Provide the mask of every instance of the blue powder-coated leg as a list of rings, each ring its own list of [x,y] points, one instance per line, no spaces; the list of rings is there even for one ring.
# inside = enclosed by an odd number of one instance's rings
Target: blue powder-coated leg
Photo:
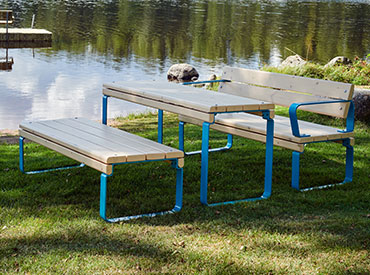
[[[108,125],[107,124],[107,119],[108,103],[108,96],[104,95],[103,94],[102,101],[102,124]]]
[[[25,138],[21,136],[19,139],[19,167],[22,173],[27,174],[35,174],[47,172],[62,170],[66,170],[67,169],[84,167],[86,165],[82,163],[78,165],[75,165],[62,167],[47,169],[31,171],[26,172],[24,169],[24,140]]]
[[[208,205],[207,200],[208,177],[208,157],[209,153],[208,149],[209,145],[209,133],[210,123],[206,122],[203,123],[202,138],[202,142],[201,163],[201,171],[200,192],[200,200],[202,204]]]
[[[269,118],[269,114],[265,114],[265,119],[267,119],[267,127],[266,142],[265,163],[265,183],[264,192],[261,198],[265,199],[271,196],[272,188],[272,179],[273,157],[273,143],[274,127],[274,123],[273,119]]]
[[[201,202],[206,205],[210,206],[214,206],[230,204],[235,204],[235,203],[256,201],[269,198],[271,196],[272,188],[272,176],[273,154],[273,143],[274,121],[270,117],[269,110],[263,112],[263,118],[267,120],[266,150],[265,155],[265,172],[264,189],[264,193],[259,197],[249,198],[237,200],[223,202],[219,202],[210,204],[207,203],[207,189],[208,181],[207,183],[208,169],[208,142],[207,138],[209,138],[209,124],[203,123],[202,153],[202,163],[201,186]],[[205,152],[204,156],[206,156],[203,161],[203,152]],[[204,164],[205,168],[202,168]]]
[[[184,125],[185,123],[181,121],[179,123],[179,150],[184,151]]]
[[[25,138],[21,137],[19,139],[19,166],[22,173],[25,173],[24,168],[24,139]]]
[[[291,184],[292,188],[297,189],[295,190],[300,190],[299,187],[299,183],[300,165],[300,158],[301,152],[293,151],[292,154],[292,173]]]
[[[178,212],[182,209],[183,201],[183,168],[179,168],[177,165],[177,163],[175,163],[176,173],[176,200],[175,207],[170,211],[174,212]]]
[[[347,139],[343,141],[343,146],[347,147],[346,148],[346,166],[345,179],[343,182],[343,184],[348,182],[352,182],[353,174],[354,153],[354,151],[353,147],[350,143],[350,139]]]
[[[227,139],[227,145],[223,148],[228,149],[230,149],[232,147],[233,143],[233,136],[232,134],[228,134]]]
[[[100,179],[100,215],[102,219],[107,220],[106,215],[106,205],[107,187],[107,178],[111,175],[108,175],[104,173],[102,173]]]
[[[158,113],[158,143],[164,144],[163,143],[163,110],[160,110],[159,108]]]
[[[298,152],[293,152],[292,165],[292,187],[297,190],[302,192],[320,189],[328,188],[345,184],[345,183],[352,182],[353,174],[353,160],[354,152],[353,147],[350,143],[350,139],[345,139],[344,141],[343,139],[343,144],[346,148],[346,159],[345,178],[343,182],[337,183],[318,186],[310,187],[302,189],[299,188],[299,159],[300,153]]]
[[[185,152],[184,147],[184,127],[185,123],[181,121],[179,123],[179,150],[183,151],[187,156],[192,155],[199,154],[203,151],[202,150],[187,152]],[[231,148],[233,144],[233,136],[230,134],[228,134],[227,138],[227,142],[226,146],[217,148],[209,149],[207,150],[210,152],[215,152],[227,150]]]
[[[176,200],[174,208],[172,210],[150,213],[123,217],[113,218],[106,218],[106,208],[107,186],[107,178],[113,174],[107,175],[103,173],[101,175],[101,181],[100,202],[100,214],[101,218],[108,222],[113,223],[122,221],[126,221],[139,218],[146,217],[154,217],[159,215],[172,214],[178,212],[182,209],[183,191],[183,168],[178,167],[178,160],[174,160],[172,165],[176,170]]]

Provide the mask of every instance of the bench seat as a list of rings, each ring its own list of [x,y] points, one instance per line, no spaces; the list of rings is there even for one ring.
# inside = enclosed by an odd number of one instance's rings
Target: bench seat
[[[296,151],[300,152],[304,152],[304,145],[307,143],[323,141],[337,140],[354,137],[354,132],[349,132],[345,133],[339,132],[337,128],[332,127],[299,120],[299,125],[302,133],[309,135],[309,137],[297,137],[292,134],[290,123],[290,118],[276,115],[274,118],[274,145]],[[211,124],[211,129],[263,142],[266,140],[266,122],[259,116],[246,113],[227,113],[217,115],[214,124]],[[180,115],[178,120],[185,122],[201,126],[203,121]]]
[[[151,216],[160,215],[168,213],[178,212],[182,206],[182,184],[184,160],[184,153],[182,151],[112,127],[82,118],[69,118],[63,119],[29,122],[24,122],[20,124],[20,170],[28,174],[49,171],[45,170],[28,172],[24,171],[24,159],[23,139],[28,139],[80,162],[90,167],[102,172],[101,179],[100,216],[105,220],[109,222],[116,222],[144,216]],[[107,177],[113,175],[113,167],[118,164],[151,161],[159,161],[166,160],[171,161],[173,166],[177,171],[176,198],[176,203],[175,208],[169,211],[110,219],[106,218],[106,197]],[[50,170],[57,170],[65,168],[49,169]]]
[[[20,135],[26,138],[34,141],[48,148],[68,156],[106,174],[111,174],[112,170],[112,164],[150,160],[159,160],[175,158],[183,158],[184,155],[182,151],[158,143],[124,131],[114,128],[82,118],[70,118],[65,119],[31,122],[24,122],[20,124]],[[181,168],[183,162],[181,161]]]

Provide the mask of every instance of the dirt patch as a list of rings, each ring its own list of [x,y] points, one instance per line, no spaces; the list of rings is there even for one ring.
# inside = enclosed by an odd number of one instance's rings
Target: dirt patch
[[[10,144],[17,144],[19,139],[18,132],[18,130],[14,130],[4,129],[5,130],[0,130],[0,144],[5,144],[3,143]]]
[[[17,136],[0,136],[0,144],[18,144],[19,140],[19,137]]]
[[[5,136],[15,136],[19,134],[18,131],[18,130],[3,129],[2,131],[0,128],[0,137]]]

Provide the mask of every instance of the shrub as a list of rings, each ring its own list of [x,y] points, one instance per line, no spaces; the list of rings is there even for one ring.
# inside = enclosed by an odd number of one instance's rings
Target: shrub
[[[304,65],[295,67],[274,67],[266,66],[262,68],[262,70],[272,72],[281,73],[300,76],[323,79],[342,82],[355,84],[356,85],[370,85],[370,54],[363,60],[357,57],[354,60],[352,64],[344,65],[325,66],[309,62]]]

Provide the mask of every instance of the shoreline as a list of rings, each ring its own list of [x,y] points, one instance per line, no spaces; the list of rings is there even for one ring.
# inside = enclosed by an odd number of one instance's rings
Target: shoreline
[[[0,129],[0,141],[6,137],[12,137],[19,136],[18,129]],[[355,86],[354,92],[354,96],[357,94],[366,94],[370,95],[370,86]],[[113,126],[117,125],[118,124],[114,121],[117,119],[113,118],[112,119],[108,119],[108,125]],[[145,113],[145,110],[144,112],[141,113]]]

